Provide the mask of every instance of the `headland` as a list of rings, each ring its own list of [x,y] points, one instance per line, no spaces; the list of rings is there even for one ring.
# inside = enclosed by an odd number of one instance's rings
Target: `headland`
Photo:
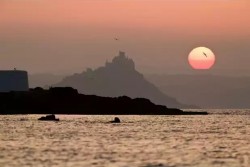
[[[104,97],[93,95],[88,95],[80,94],[77,90],[70,87],[56,87],[48,89],[43,89],[39,87],[37,88],[31,89],[28,91],[18,91],[6,92],[0,93],[0,114],[53,114],[86,115],[207,115],[207,112],[185,112],[179,109],[173,108],[168,108],[162,105],[157,105],[153,103],[149,100],[144,98],[131,98],[126,96],[116,97]]]

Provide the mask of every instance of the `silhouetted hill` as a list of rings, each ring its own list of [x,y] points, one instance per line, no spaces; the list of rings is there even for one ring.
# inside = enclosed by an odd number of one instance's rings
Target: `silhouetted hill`
[[[157,88],[152,84],[146,80],[142,74],[135,70],[135,65],[133,60],[126,57],[124,52],[120,52],[118,56],[113,58],[112,62],[106,62],[105,66],[94,70],[88,69],[80,74],[76,74],[67,77],[57,84],[55,86],[61,87],[68,86],[75,88],[80,92],[85,94],[94,95],[113,97],[124,96],[128,96],[134,98],[141,97],[150,99],[153,102],[157,104],[167,105],[169,107],[186,108],[191,107],[186,105],[181,104],[175,99],[168,96],[163,93]]]
[[[59,87],[55,88],[50,88],[49,90],[45,90],[41,88],[30,89],[30,91],[16,92],[0,93],[0,114],[82,114],[115,115],[119,115],[124,114],[129,115],[133,114],[140,115],[185,115],[189,114],[193,115],[202,114],[208,114],[205,112],[184,112],[178,109],[170,109],[162,105],[157,105],[153,104],[150,100],[142,98],[131,99],[131,98],[124,96],[115,98],[107,97],[102,97],[91,95],[87,95],[79,94],[77,90],[70,87]]]
[[[146,78],[157,86],[161,91],[166,92],[171,96],[175,97],[179,100],[184,103],[190,104],[194,104],[203,108],[250,108],[250,77],[235,77],[227,76],[205,75],[147,75]]]

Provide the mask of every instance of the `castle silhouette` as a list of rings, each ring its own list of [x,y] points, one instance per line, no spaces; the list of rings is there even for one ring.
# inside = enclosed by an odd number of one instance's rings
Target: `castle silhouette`
[[[95,95],[109,97],[127,96],[133,98],[146,98],[157,104],[166,105],[169,107],[180,108],[197,108],[189,105],[182,104],[174,98],[167,95],[163,93],[155,86],[144,78],[143,74],[137,71],[134,61],[126,56],[125,52],[120,51],[118,55],[111,60],[113,61],[107,61],[104,66],[94,69],[89,68],[81,73],[76,73],[70,76],[65,77],[62,81],[52,86],[59,87],[72,87],[76,89],[81,93],[89,95]]]

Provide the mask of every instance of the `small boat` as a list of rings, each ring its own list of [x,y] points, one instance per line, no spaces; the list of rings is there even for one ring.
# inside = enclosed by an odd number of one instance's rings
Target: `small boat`
[[[59,119],[54,116],[56,115],[52,114],[50,115],[48,115],[44,117],[41,117],[37,120],[44,121],[59,121]]]

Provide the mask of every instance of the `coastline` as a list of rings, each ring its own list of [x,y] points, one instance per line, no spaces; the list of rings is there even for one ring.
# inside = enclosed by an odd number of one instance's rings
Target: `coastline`
[[[153,103],[149,100],[144,98],[137,98],[133,99],[129,97],[125,96],[117,97],[104,97],[93,95],[89,95],[79,94],[77,90],[70,87],[55,87],[47,90],[40,88],[31,89],[25,92],[14,92],[0,93],[0,115],[39,114],[53,114],[76,115],[207,115],[207,112],[202,112],[184,111],[180,109],[172,108],[168,108],[162,105],[157,105]]]

